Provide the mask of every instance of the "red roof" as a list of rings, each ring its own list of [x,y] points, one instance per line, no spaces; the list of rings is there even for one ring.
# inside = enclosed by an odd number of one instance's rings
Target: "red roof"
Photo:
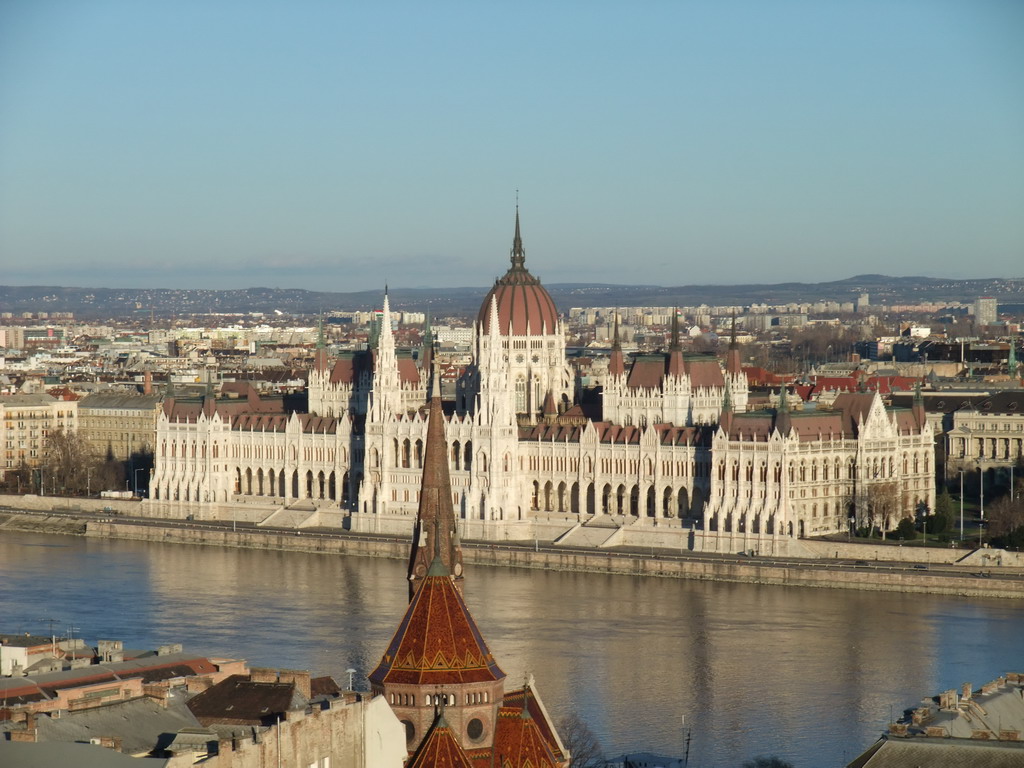
[[[558,312],[552,299],[537,279],[524,269],[521,274],[513,274],[515,270],[511,270],[497,282],[485,298],[476,321],[482,325],[484,333],[490,333],[490,307],[492,297],[496,298],[500,332],[504,335],[537,335],[554,333],[558,322]]]
[[[525,268],[525,254],[520,236],[519,215],[517,209],[514,240],[511,255],[512,266],[504,276],[497,281],[482,303],[477,320],[485,333],[489,333],[492,298],[496,300],[500,334],[505,335],[536,335],[554,333],[558,323],[558,313],[554,303],[547,291],[541,286],[540,281]]]
[[[492,752],[500,757],[503,766],[511,768],[557,768],[561,763],[556,759],[548,742],[544,737],[534,719],[520,707],[503,707],[499,708]]]
[[[439,715],[432,726],[424,740],[407,766],[407,768],[472,768],[472,764],[469,760],[456,739],[443,715]]]
[[[421,685],[484,682],[501,680],[506,676],[495,661],[447,570],[436,560],[413,597],[401,622],[379,665],[368,677],[376,686],[389,683]]]

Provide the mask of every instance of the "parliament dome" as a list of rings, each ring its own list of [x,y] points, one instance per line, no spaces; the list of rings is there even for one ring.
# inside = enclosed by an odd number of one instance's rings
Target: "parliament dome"
[[[517,208],[513,246],[510,253],[511,267],[505,275],[497,280],[483,301],[477,319],[484,333],[490,333],[491,306],[492,298],[496,299],[500,334],[517,336],[554,334],[558,323],[558,313],[553,300],[541,284],[525,267],[525,253],[520,234],[519,212]]]

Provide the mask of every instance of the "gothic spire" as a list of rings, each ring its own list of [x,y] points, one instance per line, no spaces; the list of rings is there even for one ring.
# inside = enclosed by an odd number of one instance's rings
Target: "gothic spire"
[[[732,317],[732,325],[730,333],[730,340],[726,360],[726,370],[728,374],[737,375],[742,373],[742,367],[739,347],[736,337],[736,313],[734,309]]]
[[[510,253],[511,264],[513,269],[525,269],[525,251],[523,247],[520,231],[519,207],[517,202],[516,207],[515,228],[513,246]]]
[[[409,573],[411,599],[418,584],[427,574],[436,552],[460,590],[463,570],[461,549],[459,545],[454,512],[443,413],[436,374],[429,407],[419,506],[410,556]]]
[[[684,376],[685,372],[682,350],[680,339],[678,311],[673,309],[671,342],[670,343],[667,370],[668,375],[678,377]]]
[[[787,398],[788,388],[784,385],[780,386],[779,405],[777,409],[775,425],[781,435],[786,436],[790,433],[792,424],[790,408]]]
[[[328,366],[327,353],[323,327],[323,314],[321,313],[318,319],[318,330],[314,358],[314,370],[321,371],[325,371]]]
[[[613,340],[611,355],[609,366],[609,374],[615,376],[624,374],[625,370],[624,361],[620,342],[618,313],[615,313]]]
[[[430,314],[428,312],[425,317],[420,354],[420,364],[421,376],[425,378],[431,374],[433,362],[433,354],[434,336],[432,331]]]

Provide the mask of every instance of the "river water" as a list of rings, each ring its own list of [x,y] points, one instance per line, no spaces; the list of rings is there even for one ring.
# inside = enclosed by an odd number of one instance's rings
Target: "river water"
[[[609,757],[643,749],[681,756],[684,750],[683,716],[691,737],[690,766],[736,766],[758,754],[777,754],[801,768],[841,766],[870,745],[895,716],[924,697],[969,681],[977,687],[1007,671],[1024,672],[1024,606],[1016,601],[697,582],[637,577],[469,567],[465,585],[466,601],[512,687],[534,673],[539,691],[556,720],[573,709],[592,727]],[[0,631],[46,634],[48,618],[64,633],[70,625],[93,646],[98,639],[122,639],[126,647],[147,648],[174,641],[199,654],[246,658],[251,665],[309,669],[347,683],[346,669],[354,667],[356,688],[364,689],[407,604],[403,562],[380,559],[241,550],[15,533],[0,534]]]

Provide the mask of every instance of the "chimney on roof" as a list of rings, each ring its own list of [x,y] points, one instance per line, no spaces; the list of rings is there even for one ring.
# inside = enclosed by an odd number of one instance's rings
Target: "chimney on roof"
[[[143,395],[152,395],[152,371],[147,369],[144,373],[143,380]]]

